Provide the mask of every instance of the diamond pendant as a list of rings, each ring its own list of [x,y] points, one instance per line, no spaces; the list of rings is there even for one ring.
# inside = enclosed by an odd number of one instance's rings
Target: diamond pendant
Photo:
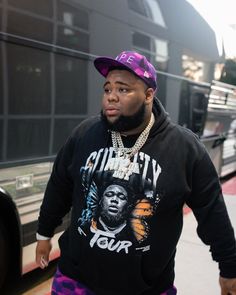
[[[138,163],[131,162],[130,158],[126,156],[127,157],[123,156],[123,157],[116,158],[116,166],[114,170],[113,177],[126,180],[129,180],[129,177],[134,173],[139,173],[139,167]]]
[[[104,169],[104,171],[114,171],[113,173],[113,177],[126,180],[129,180],[129,177],[134,173],[140,174],[139,173],[139,164],[135,162],[131,162],[130,158],[126,155],[118,157],[118,153],[117,156],[114,158],[110,158],[107,163]]]

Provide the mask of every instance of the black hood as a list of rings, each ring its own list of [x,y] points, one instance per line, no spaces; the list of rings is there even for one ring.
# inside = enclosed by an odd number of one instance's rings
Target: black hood
[[[153,107],[152,111],[153,111],[155,118],[155,122],[150,132],[150,137],[152,137],[161,132],[166,128],[169,123],[170,125],[170,119],[167,112],[165,110],[159,99],[155,97],[153,103]]]

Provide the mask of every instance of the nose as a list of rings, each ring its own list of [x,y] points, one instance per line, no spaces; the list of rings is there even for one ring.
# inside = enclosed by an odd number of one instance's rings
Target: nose
[[[119,99],[119,98],[116,91],[114,90],[113,90],[109,92],[108,97],[107,97],[109,102],[115,101],[116,103]]]
[[[115,195],[111,198],[111,201],[112,203],[116,203],[117,205],[118,201],[118,197],[119,196]]]

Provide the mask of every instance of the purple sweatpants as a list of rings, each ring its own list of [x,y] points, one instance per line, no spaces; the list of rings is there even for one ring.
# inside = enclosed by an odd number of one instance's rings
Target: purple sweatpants
[[[87,288],[87,287],[80,283],[62,274],[58,268],[53,279],[51,294],[54,295],[96,295],[91,291]],[[161,295],[175,295],[177,294],[177,290],[174,286],[163,293],[159,294]]]

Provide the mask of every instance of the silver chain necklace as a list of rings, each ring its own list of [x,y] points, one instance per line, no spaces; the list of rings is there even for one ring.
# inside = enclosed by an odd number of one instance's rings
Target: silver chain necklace
[[[106,170],[114,170],[113,177],[121,179],[129,180],[130,175],[133,173],[139,173],[139,167],[138,163],[131,162],[131,158],[142,148],[146,141],[149,135],[151,129],[155,121],[154,116],[152,112],[149,123],[139,136],[136,141],[132,148],[125,148],[122,140],[120,132],[112,131],[111,132],[112,144],[117,157],[109,159]]]
[[[111,132],[112,144],[115,150],[117,156],[124,156],[128,158],[130,158],[134,156],[142,147],[145,143],[147,139],[151,129],[154,123],[154,116],[152,112],[150,120],[148,124],[137,139],[133,147],[129,148],[125,148],[122,140],[120,132],[112,131]]]

